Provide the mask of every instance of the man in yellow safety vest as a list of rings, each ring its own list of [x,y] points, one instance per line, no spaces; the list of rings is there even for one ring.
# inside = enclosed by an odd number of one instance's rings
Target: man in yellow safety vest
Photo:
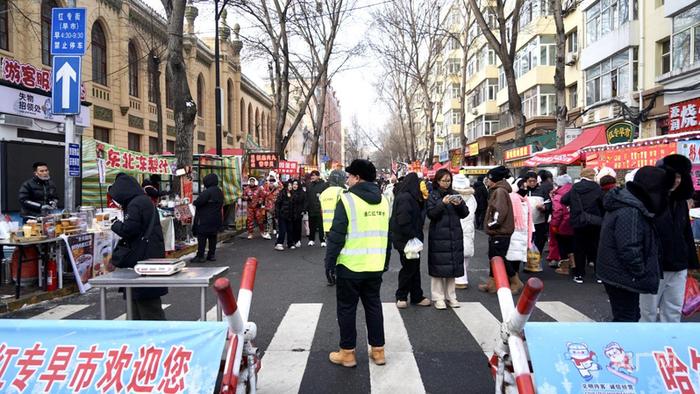
[[[355,348],[356,344],[356,312],[358,300],[362,300],[365,313],[369,344],[372,347],[370,357],[376,365],[385,365],[384,348],[384,334],[382,308],[380,293],[383,272],[388,268],[390,253],[389,230],[389,206],[376,183],[376,167],[368,160],[356,159],[347,167],[349,191],[342,193],[337,203],[331,228],[327,239],[328,245],[325,258],[327,275],[336,275],[337,318],[340,330],[340,351],[330,353],[329,358],[332,363],[348,367],[356,366]]]
[[[346,176],[344,172],[336,169],[332,171],[328,177],[328,186],[319,196],[320,201],[322,218],[323,230],[326,235],[330,230],[334,215],[336,205],[341,193],[345,187]],[[321,246],[326,246],[324,242]],[[332,285],[330,280],[328,285]]]

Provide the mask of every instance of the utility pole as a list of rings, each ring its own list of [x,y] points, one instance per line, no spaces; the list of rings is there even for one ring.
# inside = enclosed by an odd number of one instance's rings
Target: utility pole
[[[70,175],[69,167],[67,164],[64,173],[64,209],[71,211],[74,211],[76,207],[76,195],[75,191],[76,187],[75,177]],[[69,161],[71,145],[75,143],[76,139],[75,132],[75,115],[66,115],[64,125],[64,160]],[[76,7],[76,0],[68,0],[66,4],[68,8],[72,8]],[[79,76],[78,80],[82,80],[81,76]]]

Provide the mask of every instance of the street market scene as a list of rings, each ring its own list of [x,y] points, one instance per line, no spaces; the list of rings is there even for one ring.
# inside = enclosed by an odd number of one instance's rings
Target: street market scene
[[[580,393],[587,394],[700,393],[700,53],[700,0],[0,0],[0,393]]]

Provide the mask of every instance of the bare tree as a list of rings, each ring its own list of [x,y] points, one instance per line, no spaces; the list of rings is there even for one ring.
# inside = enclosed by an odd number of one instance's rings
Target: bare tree
[[[353,116],[350,127],[346,129],[345,142],[345,147],[346,163],[349,163],[355,159],[365,158],[365,148],[364,137],[361,129],[362,129],[356,116]]]
[[[168,28],[168,62],[165,70],[170,75],[168,88],[172,94],[174,106],[173,112],[175,122],[176,140],[176,158],[178,167],[182,168],[192,165],[193,157],[193,137],[194,123],[197,112],[196,104],[192,98],[189,89],[186,65],[183,55],[183,34],[184,16],[186,5],[186,0],[161,0],[166,12]],[[179,193],[179,183],[175,182],[175,191]]]
[[[515,73],[513,67],[517,46],[520,12],[525,0],[515,0],[510,18],[505,13],[505,5],[508,0],[493,0],[482,10],[476,0],[468,0],[477,24],[488,43],[495,52],[501,62],[507,85],[508,99],[508,104],[515,130],[515,139],[516,145],[523,145],[525,140],[525,118],[522,108],[522,101],[517,89]],[[489,24],[484,14],[485,9],[495,20],[495,25]]]
[[[410,79],[406,73],[400,73],[396,67],[385,65],[386,75],[379,80],[375,86],[379,94],[380,99],[388,106],[392,115],[385,127],[388,129],[398,129],[398,140],[403,142],[404,148],[404,154],[403,159],[411,161],[416,160],[417,155],[416,148],[416,134],[413,120],[415,117],[414,108],[414,104],[416,96],[416,90]]]
[[[557,147],[559,148],[563,146],[565,142],[565,129],[567,125],[567,119],[568,109],[566,103],[565,66],[565,55],[566,37],[563,20],[564,16],[561,1],[554,0],[550,3],[552,7],[553,16],[556,27],[556,56],[554,80],[554,84],[556,92],[556,121]]]
[[[421,107],[427,128],[427,148],[425,162],[429,164],[434,156],[435,144],[435,128],[436,110],[433,93],[435,80],[430,80],[435,68],[438,64],[441,48],[442,38],[440,26],[440,12],[442,1],[428,0],[396,0],[385,5],[383,9],[373,13],[373,19],[381,41],[372,43],[374,50],[381,56],[390,59],[386,62],[396,68],[398,72],[406,74],[420,92],[422,97]],[[413,119],[407,119],[409,127],[413,127]],[[403,89],[403,94],[408,94],[407,89]]]

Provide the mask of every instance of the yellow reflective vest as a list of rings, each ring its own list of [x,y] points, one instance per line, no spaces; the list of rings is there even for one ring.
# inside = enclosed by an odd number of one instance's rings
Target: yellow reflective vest
[[[389,206],[387,200],[383,196],[380,204],[371,205],[358,196],[351,193],[342,193],[340,197],[343,203],[348,219],[348,230],[345,243],[336,262],[342,265],[354,272],[380,272],[384,270],[388,241],[389,219]]]
[[[329,232],[331,227],[338,199],[339,199],[341,194],[344,189],[342,187],[334,186],[330,186],[321,193],[319,197],[320,201],[323,224],[323,231],[327,233]]]

